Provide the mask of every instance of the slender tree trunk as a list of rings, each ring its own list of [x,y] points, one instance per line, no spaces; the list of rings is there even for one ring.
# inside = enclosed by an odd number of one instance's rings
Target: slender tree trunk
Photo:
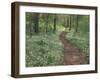
[[[35,33],[39,33],[39,13],[34,13],[33,15],[34,27],[34,31]]]
[[[54,33],[56,30],[56,22],[57,18],[56,17],[56,13],[54,16]]]
[[[71,23],[72,25],[72,20],[70,15],[69,17],[69,29],[70,31],[72,26]]]
[[[32,37],[33,31],[34,30],[32,25],[33,21],[32,20],[29,26],[30,26],[30,34]]]
[[[69,26],[69,16],[65,16],[67,17],[64,17],[64,22],[65,32]]]
[[[49,20],[49,14],[46,14],[46,19],[45,23],[46,21],[45,26],[46,32],[48,32]]]
[[[76,19],[76,25],[75,32],[78,32],[78,20],[79,18],[77,14]]]
[[[68,14],[67,21],[67,27],[69,27],[69,16]]]

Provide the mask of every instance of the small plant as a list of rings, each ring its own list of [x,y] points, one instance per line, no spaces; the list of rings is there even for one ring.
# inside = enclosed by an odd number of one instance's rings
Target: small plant
[[[27,43],[26,41],[26,65],[27,67],[40,66],[45,66],[58,65],[62,65],[63,63],[63,55],[64,57],[63,52],[63,48],[61,43],[59,39],[57,34],[52,34],[48,35],[48,34],[43,35],[45,34],[41,34],[39,35],[35,35],[31,37],[28,37],[27,35],[26,39]]]

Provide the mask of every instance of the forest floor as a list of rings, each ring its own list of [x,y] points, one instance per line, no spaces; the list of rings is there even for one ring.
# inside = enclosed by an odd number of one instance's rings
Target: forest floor
[[[66,38],[67,32],[63,31],[62,31],[59,36],[59,38],[61,41],[63,45],[64,51],[64,64],[67,65],[74,65],[83,64],[87,64],[87,59],[86,55],[82,52],[80,50],[77,46],[73,44],[68,40]]]

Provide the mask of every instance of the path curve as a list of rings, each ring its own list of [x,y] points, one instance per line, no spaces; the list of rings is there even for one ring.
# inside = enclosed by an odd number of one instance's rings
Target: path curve
[[[59,40],[60,39],[64,47],[64,64],[67,65],[74,65],[83,64],[87,64],[87,60],[85,55],[83,54],[82,53],[78,47],[77,47],[73,44],[68,41],[65,37],[67,34],[68,33],[64,31],[63,30],[59,36]]]

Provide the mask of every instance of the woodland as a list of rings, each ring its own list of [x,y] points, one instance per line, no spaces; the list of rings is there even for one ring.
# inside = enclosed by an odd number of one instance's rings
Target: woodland
[[[60,14],[44,13],[40,13],[26,12],[25,16],[26,18],[25,22],[26,24],[26,38],[25,36],[26,44],[26,58],[25,56],[26,62],[26,67],[31,67],[48,66],[66,65],[74,65],[89,64],[89,15],[85,15],[67,14]]]

